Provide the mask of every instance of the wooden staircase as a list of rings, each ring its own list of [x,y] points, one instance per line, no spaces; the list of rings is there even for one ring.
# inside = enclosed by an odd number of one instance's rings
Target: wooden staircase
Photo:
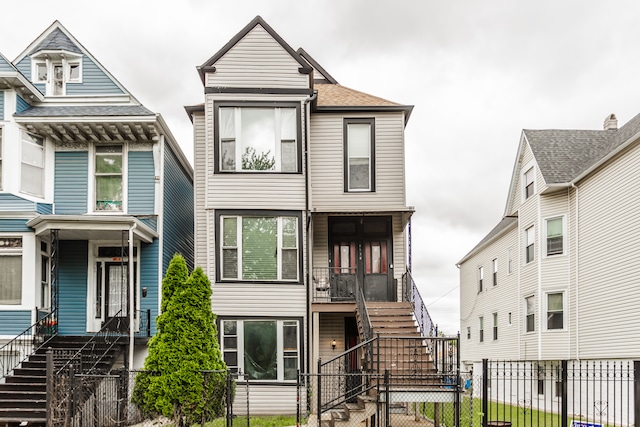
[[[45,426],[46,420],[46,353],[50,347],[56,352],[56,364],[65,362],[59,355],[64,354],[71,358],[86,344],[90,337],[69,337],[57,336],[47,344],[47,348],[40,349],[21,364],[19,368],[14,369],[13,374],[2,379],[0,383],[0,426],[11,426],[26,422],[31,426]],[[117,346],[106,354],[106,356],[100,363],[99,369],[106,372],[112,367],[120,352]],[[85,348],[84,352],[94,351]]]

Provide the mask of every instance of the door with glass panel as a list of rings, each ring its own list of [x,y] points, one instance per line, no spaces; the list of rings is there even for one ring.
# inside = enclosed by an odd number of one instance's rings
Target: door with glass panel
[[[129,309],[128,272],[128,263],[115,262],[97,261],[97,268],[96,292],[95,305],[95,316],[97,320],[102,318],[102,325],[109,323],[109,329],[124,331],[128,329],[128,322],[127,317]]]

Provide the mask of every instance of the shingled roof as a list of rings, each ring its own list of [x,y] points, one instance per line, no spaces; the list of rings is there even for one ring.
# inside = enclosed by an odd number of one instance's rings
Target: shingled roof
[[[37,46],[33,49],[32,54],[44,50],[51,51],[62,50],[70,52],[78,53],[78,54],[82,53],[80,49],[58,28],[56,28]]]
[[[88,116],[96,117],[97,116],[152,116],[156,114],[142,105],[106,105],[104,106],[60,106],[32,107],[14,115],[17,117],[55,117]]]
[[[317,104],[319,107],[330,106],[358,106],[362,107],[371,106],[402,106],[400,104],[371,95],[337,84],[315,84],[314,87],[318,92],[318,99]]]

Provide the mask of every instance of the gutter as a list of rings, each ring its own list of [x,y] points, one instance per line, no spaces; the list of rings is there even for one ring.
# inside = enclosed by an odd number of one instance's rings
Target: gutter
[[[580,360],[579,353],[579,309],[578,311],[579,303],[579,187],[572,183],[571,185],[575,190],[576,199],[575,202],[575,284],[575,325],[576,354],[575,356],[576,360]]]

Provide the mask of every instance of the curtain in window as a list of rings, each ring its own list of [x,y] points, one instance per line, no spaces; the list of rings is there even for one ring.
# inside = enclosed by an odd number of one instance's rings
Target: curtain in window
[[[242,278],[246,280],[277,280],[277,218],[269,217],[244,217],[242,220]]]
[[[96,148],[95,164],[96,178],[96,210],[122,210],[122,173],[123,159],[121,146],[102,146]]]
[[[264,379],[273,380],[277,379],[277,321],[244,321],[244,370],[250,379]]]
[[[112,265],[109,266],[108,301],[109,309],[107,315],[110,317],[114,317],[121,309],[122,311],[121,316],[127,316],[126,291],[126,282],[127,266]]]
[[[22,278],[22,256],[6,256],[0,256],[0,304],[14,305],[21,304]]]

